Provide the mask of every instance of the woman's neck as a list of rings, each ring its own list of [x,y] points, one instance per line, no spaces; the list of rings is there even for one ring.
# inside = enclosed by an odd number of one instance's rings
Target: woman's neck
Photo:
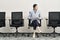
[[[36,13],[38,11],[36,10],[32,10]]]

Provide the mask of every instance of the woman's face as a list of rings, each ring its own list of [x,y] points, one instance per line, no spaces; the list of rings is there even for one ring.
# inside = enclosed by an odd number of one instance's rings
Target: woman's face
[[[38,10],[38,6],[35,6],[34,10]]]

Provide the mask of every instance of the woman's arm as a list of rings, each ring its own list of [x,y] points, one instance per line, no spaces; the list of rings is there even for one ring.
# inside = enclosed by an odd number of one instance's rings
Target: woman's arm
[[[29,11],[28,19],[31,19],[32,15],[31,11],[30,13]]]

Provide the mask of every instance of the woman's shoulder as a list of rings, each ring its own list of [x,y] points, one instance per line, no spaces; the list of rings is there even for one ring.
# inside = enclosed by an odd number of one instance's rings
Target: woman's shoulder
[[[33,10],[30,10],[29,13],[33,13]]]

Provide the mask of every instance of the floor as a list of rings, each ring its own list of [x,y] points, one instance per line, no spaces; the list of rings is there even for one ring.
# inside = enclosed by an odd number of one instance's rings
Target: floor
[[[39,37],[39,38],[33,38],[33,37],[0,37],[0,40],[60,40],[60,37],[58,36],[54,38],[53,37]],[[45,33],[50,33],[53,32],[53,28],[52,27],[50,27],[49,28],[45,25],[46,24],[45,21],[42,21],[42,24],[44,24],[44,25],[42,25],[42,27],[39,28],[40,29],[40,31],[38,30],[38,27],[37,29],[36,32],[42,32],[42,33],[45,32]],[[5,33],[8,32],[9,33],[11,32],[12,33],[16,32],[16,29],[14,28],[13,27],[11,28],[11,27],[9,27],[9,25],[7,24],[8,27],[5,27],[5,28],[0,28],[0,32]],[[31,32],[34,32],[33,28],[28,29],[28,26],[26,24],[25,27],[20,27],[20,28],[18,28],[18,32],[21,32],[22,33],[22,32],[26,32],[26,33],[28,32],[31,33]],[[60,33],[60,27],[56,28],[55,30],[57,33]],[[8,22],[9,23],[9,22]],[[25,22],[26,23],[26,22]],[[59,29],[59,30],[58,30]],[[1,35],[0,35],[1,36]]]
[[[25,37],[16,37],[18,38],[14,37],[0,37],[0,40],[60,40],[60,37],[53,38],[51,37],[43,37],[37,38]]]

